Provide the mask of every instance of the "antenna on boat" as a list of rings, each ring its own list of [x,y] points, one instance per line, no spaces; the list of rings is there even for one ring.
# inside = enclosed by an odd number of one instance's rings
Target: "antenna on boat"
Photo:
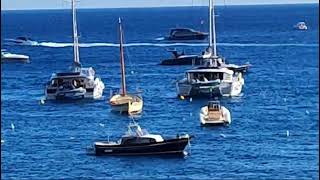
[[[123,44],[123,35],[121,23],[121,19],[119,16],[119,31],[120,47],[120,58],[121,70],[121,74],[122,90],[121,95],[124,96],[126,95],[126,88],[125,71],[124,59]]]
[[[72,11],[73,21],[72,19],[73,25],[73,37],[74,43],[73,41],[74,51],[74,65],[75,71],[79,71],[79,69],[81,66],[81,64],[79,58],[79,44],[78,37],[76,17],[76,0],[72,0],[71,3],[72,7]]]

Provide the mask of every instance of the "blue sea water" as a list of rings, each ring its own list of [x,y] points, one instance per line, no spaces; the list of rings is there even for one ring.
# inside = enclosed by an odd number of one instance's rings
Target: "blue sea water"
[[[1,139],[5,141],[1,145],[1,179],[203,179],[319,179],[319,50],[319,27],[318,4],[308,5],[241,6],[217,6],[217,32],[218,52],[232,63],[240,64],[249,61],[253,66],[250,73],[245,76],[245,86],[241,97],[221,99],[221,103],[231,111],[232,123],[227,127],[205,128],[200,127],[198,115],[201,106],[206,105],[207,99],[179,100],[176,96],[174,81],[183,75],[188,66],[176,66],[166,67],[157,65],[161,60],[172,56],[166,50],[168,43],[154,40],[167,34],[171,27],[184,26],[206,31],[207,7],[155,8],[78,10],[78,23],[80,35],[80,58],[83,66],[94,66],[106,86],[104,100],[93,102],[39,104],[39,100],[44,94],[44,85],[53,72],[64,70],[72,63],[72,47],[71,14],[70,10],[16,11],[1,11],[1,49],[6,48],[9,52],[27,54],[31,59],[31,64],[1,64]],[[195,136],[191,143],[191,154],[184,158],[172,157],[99,157],[86,155],[85,148],[97,139],[116,139],[124,133],[130,119],[111,112],[107,101],[110,89],[120,87],[119,58],[117,20],[119,16],[123,18],[125,41],[129,46],[125,48],[128,86],[130,90],[143,89],[144,107],[142,116],[137,120],[141,126],[151,132],[174,136],[178,133],[188,133]],[[39,46],[16,46],[4,44],[6,38],[14,38],[18,36],[28,36],[40,42]],[[175,46],[180,49],[185,49],[186,53],[200,53],[205,47],[206,42],[188,43]],[[292,28],[298,21],[305,21],[309,29],[305,31],[297,31]]]

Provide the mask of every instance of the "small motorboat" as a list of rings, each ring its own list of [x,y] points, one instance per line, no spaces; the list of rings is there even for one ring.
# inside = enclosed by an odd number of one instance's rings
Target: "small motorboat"
[[[295,29],[300,30],[307,30],[308,29],[305,22],[298,22],[294,27]]]
[[[17,54],[15,54],[8,52],[7,51],[2,49],[1,52],[1,60],[2,64],[4,62],[20,62],[27,63],[31,62],[29,60],[29,56],[25,55]]]
[[[193,29],[187,28],[175,28],[170,30],[170,35],[164,39],[169,40],[203,40],[207,38],[208,37],[208,33],[197,31]]]
[[[117,142],[107,141],[98,141],[94,143],[92,149],[95,155],[186,155],[185,148],[189,143],[191,138],[188,134],[182,135],[177,135],[177,137],[169,139],[164,139],[161,135],[153,134],[148,133],[146,130],[142,129],[137,123],[134,122],[129,124],[127,133],[120,138]]]
[[[180,53],[175,49],[167,49],[167,51],[172,53],[173,55],[173,57],[172,58],[163,60],[159,65],[198,65],[202,64],[202,57],[198,55],[185,55],[185,53],[184,52]]]
[[[38,43],[38,42],[30,38],[26,37],[18,37],[15,39],[6,39],[8,42],[19,45],[37,45]]]
[[[223,106],[220,105],[219,101],[209,101],[207,105],[201,108],[200,113],[200,122],[202,126],[211,125],[223,125],[230,124],[231,122],[231,116],[229,110]]]

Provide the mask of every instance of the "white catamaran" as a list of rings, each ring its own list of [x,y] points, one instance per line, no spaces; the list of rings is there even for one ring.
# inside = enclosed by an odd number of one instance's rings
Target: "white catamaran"
[[[209,0],[209,22],[210,26],[209,35],[209,46],[203,56],[205,60],[205,64],[203,65],[187,71],[185,78],[182,79],[176,82],[176,87],[178,96],[236,96],[240,95],[244,81],[241,71],[233,70],[226,66],[223,59],[217,55],[216,40],[215,23],[213,3],[213,0]]]
[[[75,1],[77,0],[72,0],[73,29],[74,58],[73,69],[70,71],[65,72],[53,73],[50,79],[47,84],[45,94],[47,100],[70,99],[98,99],[102,97],[104,88],[105,88],[104,84],[100,78],[96,76],[95,71],[92,67],[84,68],[81,65],[79,58],[79,46],[77,29],[76,14]]]
[[[123,40],[123,35],[121,23],[121,19],[119,17],[119,28],[120,36],[119,34],[120,44],[120,55],[121,75],[121,80],[122,90],[121,94],[117,94],[111,97],[110,101],[109,102],[111,105],[112,111],[114,111],[122,113],[126,113],[130,114],[128,115],[141,113],[143,106],[143,102],[142,97],[136,94],[128,94],[126,91],[125,69],[124,59]]]

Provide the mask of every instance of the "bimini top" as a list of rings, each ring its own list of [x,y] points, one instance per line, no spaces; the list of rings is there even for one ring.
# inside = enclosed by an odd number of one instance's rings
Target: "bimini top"
[[[224,73],[232,75],[234,73],[233,71],[223,67],[223,68],[206,67],[205,67],[199,67],[195,69],[188,70],[187,73],[199,73],[197,72],[202,73],[200,72],[205,73]]]
[[[220,102],[218,101],[209,101],[208,104],[208,108],[211,109],[216,109],[216,110],[220,109]]]

